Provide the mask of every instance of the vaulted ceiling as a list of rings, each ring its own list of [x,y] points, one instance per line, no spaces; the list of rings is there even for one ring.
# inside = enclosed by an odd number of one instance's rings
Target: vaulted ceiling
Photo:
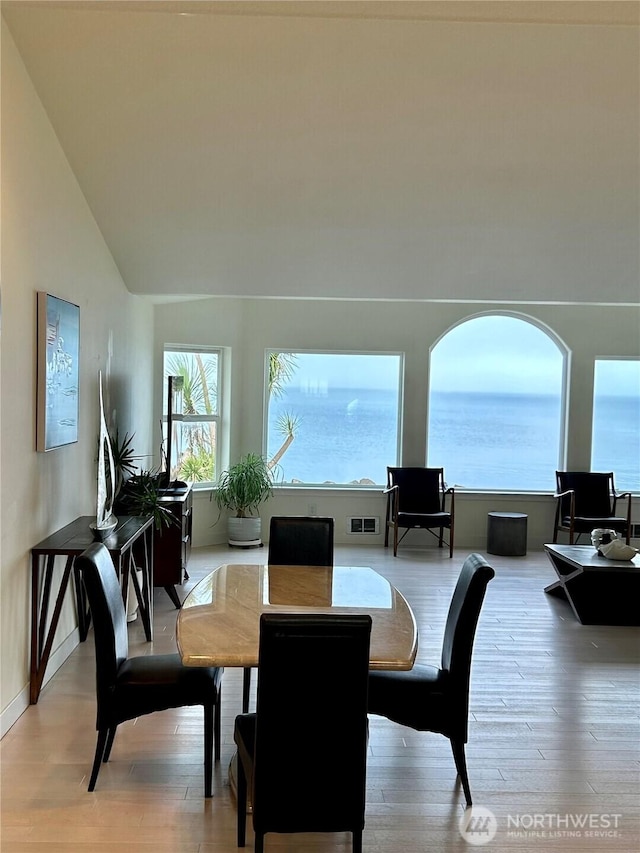
[[[441,299],[632,303],[640,300],[638,279],[639,9],[637,2],[303,2],[188,2],[110,2],[4,1],[2,12],[51,123],[126,284],[133,293],[161,297],[175,294],[390,299]]]

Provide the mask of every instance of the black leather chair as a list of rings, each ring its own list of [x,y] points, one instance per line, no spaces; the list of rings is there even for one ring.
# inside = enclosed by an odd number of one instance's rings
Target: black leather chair
[[[600,473],[596,472],[556,471],[556,507],[553,536],[553,542],[556,543],[559,531],[569,532],[569,545],[577,544],[581,534],[590,534],[593,529],[600,528],[613,529],[625,537],[626,543],[630,545],[631,525],[631,506],[632,494],[628,492],[618,494],[615,489],[613,472]],[[616,515],[616,501],[626,499],[626,516]]]
[[[260,643],[256,713],[237,716],[233,735],[238,748],[237,798],[237,846],[245,847],[247,790],[250,789],[256,853],[262,853],[266,832],[288,833],[307,832],[352,832],[353,853],[361,852],[365,810],[366,758],[368,737],[367,694],[371,617],[367,615],[293,614],[262,614],[260,624]]]
[[[270,522],[270,532],[268,554],[268,564],[273,565],[297,565],[332,566],[334,549],[334,519],[328,517],[284,516],[273,516]]]
[[[104,544],[96,542],[89,546],[75,561],[75,567],[80,570],[89,603],[94,627],[96,667],[97,707],[97,746],[88,791],[94,790],[101,763],[108,760],[118,726],[121,722],[157,711],[192,705],[204,705],[204,788],[206,797],[211,797],[214,744],[216,761],[220,759],[220,708],[222,667],[184,667],[178,654],[128,657],[128,641],[126,615],[120,586],[110,554]]]
[[[273,516],[271,520],[268,553],[268,565],[294,565],[333,566],[334,542],[334,519],[329,517],[303,516]],[[248,712],[251,681],[251,668],[245,668],[243,675],[243,690],[242,709],[244,713]]]
[[[451,558],[453,554],[454,541],[455,491],[453,487],[446,488],[443,468],[408,467],[387,467],[387,487],[383,493],[387,495],[387,503],[385,533],[385,548],[389,543],[389,529],[393,530],[393,552],[396,557],[398,546],[410,529],[424,529],[436,537],[442,549],[444,542],[444,530],[449,529],[449,549]],[[399,528],[404,528],[404,533],[398,538]],[[449,496],[449,510],[446,509],[447,496]]]
[[[487,585],[495,573],[480,554],[471,554],[464,562],[450,604],[445,628],[440,667],[417,664],[409,671],[371,671],[369,678],[369,711],[416,730],[440,733],[450,739],[455,764],[468,806],[472,803],[466,764],[465,747],[468,735],[469,691],[471,660],[476,627]]]

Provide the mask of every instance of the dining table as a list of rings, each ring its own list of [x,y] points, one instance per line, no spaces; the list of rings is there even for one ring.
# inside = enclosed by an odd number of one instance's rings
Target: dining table
[[[414,664],[418,641],[415,617],[406,599],[389,581],[369,566],[304,566],[231,563],[220,565],[200,581],[188,594],[177,617],[177,642],[182,662],[189,666],[258,667],[260,615],[264,613],[288,613],[369,614],[372,619],[370,646],[370,668],[376,670],[410,670]]]
[[[369,668],[377,670],[411,670],[417,653],[418,638],[415,617],[406,599],[389,581],[370,567],[248,564],[223,564],[209,573],[187,595],[177,617],[177,643],[183,664],[190,666],[258,667],[260,619],[262,613],[367,614],[372,618]],[[237,750],[229,763],[229,785],[235,797],[237,788]],[[252,805],[249,796],[246,810],[251,813]]]

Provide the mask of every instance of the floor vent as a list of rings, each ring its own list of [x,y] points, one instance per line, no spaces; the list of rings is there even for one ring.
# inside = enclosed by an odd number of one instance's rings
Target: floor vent
[[[640,523],[635,523],[631,524],[631,538],[636,539],[640,539]]]
[[[352,534],[379,534],[379,517],[351,517],[347,519],[347,533]]]

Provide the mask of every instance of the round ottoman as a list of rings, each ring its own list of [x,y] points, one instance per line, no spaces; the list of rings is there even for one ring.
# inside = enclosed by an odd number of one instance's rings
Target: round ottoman
[[[526,556],[527,544],[527,515],[522,513],[508,512],[489,512],[487,530],[487,553],[503,556]]]

